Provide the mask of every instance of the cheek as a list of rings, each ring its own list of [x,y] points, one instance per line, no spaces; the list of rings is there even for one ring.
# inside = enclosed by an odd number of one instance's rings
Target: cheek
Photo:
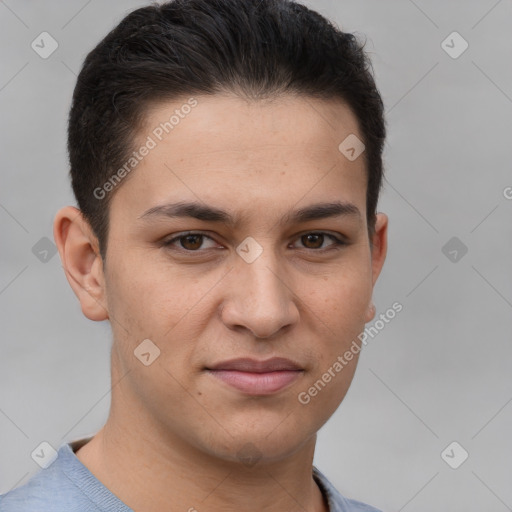
[[[310,302],[311,310],[316,313],[313,318],[316,325],[317,335],[316,346],[322,348],[315,351],[316,364],[311,374],[311,382],[316,382],[320,379],[317,387],[325,385],[325,389],[318,393],[319,402],[329,409],[343,398],[349,387],[355,372],[361,347],[360,334],[364,331],[367,308],[371,300],[372,289],[371,279],[365,271],[339,273],[338,279],[331,277],[326,281],[322,280],[323,286],[316,291]],[[348,358],[343,357],[347,354]]]
[[[188,298],[183,282],[168,269],[161,265],[152,264],[148,258],[137,258],[135,254],[128,253],[123,257],[118,257],[113,265],[113,269],[109,274],[107,284],[107,290],[109,309],[121,322],[121,318],[130,324],[143,322],[138,326],[143,329],[156,327],[161,321],[171,326],[175,317],[182,317],[187,308]]]
[[[297,395],[297,399],[300,405],[299,413],[302,422],[310,422],[313,427],[312,430],[316,431],[325,424],[342,402],[345,397],[352,382],[356,368],[358,355],[353,355],[350,361],[344,360],[343,355],[350,344],[348,344],[331,353],[319,363],[315,370],[311,372],[310,378],[304,384]]]
[[[331,330],[335,333],[359,326],[360,328],[364,324],[365,314],[371,300],[372,290],[371,275],[365,271],[358,269],[342,271],[322,281],[322,286],[317,288],[311,296],[311,304],[317,314],[325,321],[328,326],[332,326]]]
[[[158,363],[177,376],[181,376],[190,365],[197,347],[196,341],[200,338],[212,314],[208,293],[215,284],[214,278],[199,280],[190,275],[179,274],[161,265],[152,267],[147,263],[141,271],[136,271],[140,266],[130,264],[126,258],[113,272],[108,284],[109,310],[114,337],[127,367],[138,366],[139,362],[133,357],[134,351],[144,339],[149,339],[159,349]]]

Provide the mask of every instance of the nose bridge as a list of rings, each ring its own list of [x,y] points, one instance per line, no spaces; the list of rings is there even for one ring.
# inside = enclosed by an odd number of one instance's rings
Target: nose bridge
[[[246,282],[252,292],[249,296],[254,298],[255,303],[263,305],[280,302],[283,297],[287,295],[288,288],[285,286],[283,277],[280,274],[280,267],[276,257],[270,254],[271,250],[266,250],[266,256],[261,255],[257,260],[250,264],[244,263],[241,264],[242,268],[241,272],[245,275]]]
[[[224,307],[225,321],[231,324],[242,325],[250,330],[258,337],[263,338],[271,336],[283,327],[294,322],[297,318],[297,312],[293,300],[293,295],[285,278],[283,268],[274,250],[270,247],[270,243],[265,246],[261,242],[257,247],[253,241],[249,241],[246,247],[243,242],[237,250],[239,257],[236,262],[236,267],[233,277],[235,281],[230,303]]]

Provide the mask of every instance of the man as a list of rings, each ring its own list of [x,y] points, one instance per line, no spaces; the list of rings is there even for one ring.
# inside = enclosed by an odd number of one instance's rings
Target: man
[[[316,434],[343,401],[355,372],[365,323],[373,319],[372,291],[387,254],[387,216],[375,213],[382,179],[382,151],[385,135],[382,103],[361,46],[351,34],[342,33],[316,12],[288,0],[179,0],[132,11],[87,57],[77,81],[70,114],[68,141],[72,183],[79,209],[68,206],[56,213],[54,235],[67,277],[86,317],[95,321],[109,320],[112,328],[112,399],[109,420],[95,436],[60,446],[57,458],[27,483],[0,498],[0,511],[243,511],[377,511],[372,507],[341,495],[313,464]]]

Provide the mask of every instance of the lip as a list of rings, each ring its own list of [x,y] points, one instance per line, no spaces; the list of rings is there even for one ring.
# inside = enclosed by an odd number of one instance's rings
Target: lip
[[[267,360],[261,361],[249,358],[240,358],[222,362],[216,364],[206,368],[209,374],[222,381],[226,384],[246,394],[253,395],[268,395],[276,393],[287,387],[301,376],[304,371],[297,363],[285,358],[276,357]]]
[[[241,358],[233,359],[218,363],[214,365],[207,367],[208,370],[232,370],[255,373],[265,373],[277,371],[292,370],[302,370],[303,368],[291,360],[280,357],[275,357],[261,361],[250,358]]]

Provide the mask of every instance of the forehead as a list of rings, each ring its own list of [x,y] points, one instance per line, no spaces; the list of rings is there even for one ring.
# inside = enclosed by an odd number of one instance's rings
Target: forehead
[[[364,202],[366,190],[366,170],[363,156],[351,162],[338,148],[349,135],[362,139],[356,118],[347,105],[339,101],[290,96],[283,96],[270,100],[249,101],[233,96],[198,96],[153,105],[147,112],[144,128],[140,130],[135,145],[136,150],[145,146],[150,147],[133,172],[114,197],[112,204],[123,202],[140,214],[143,210],[172,200],[187,198],[211,203],[218,199],[230,202],[233,207],[241,206],[249,201],[258,203],[262,207],[288,199],[296,204],[305,194],[324,200],[347,200]]]
[[[356,118],[347,104],[338,100],[321,100],[302,96],[284,95],[274,98],[262,100],[246,100],[233,95],[217,95],[186,97],[171,102],[154,104],[147,110],[145,127],[139,134],[139,139],[151,134],[158,144],[163,139],[170,143],[173,138],[187,139],[196,146],[196,153],[224,149],[241,151],[261,145],[269,148],[274,144],[304,145],[310,151],[315,152],[334,149],[348,134],[355,134],[362,139]],[[195,136],[195,140],[191,140],[189,136]]]

